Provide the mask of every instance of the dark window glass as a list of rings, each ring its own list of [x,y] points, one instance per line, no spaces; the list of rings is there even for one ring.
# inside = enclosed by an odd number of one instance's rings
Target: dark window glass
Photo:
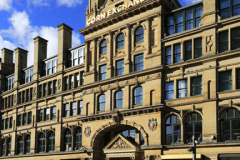
[[[120,60],[116,62],[116,76],[124,75],[124,60]]]
[[[6,143],[5,139],[2,139],[2,156],[5,156],[6,152]]]
[[[39,88],[39,97],[42,97],[42,85],[40,85]]]
[[[195,39],[194,42],[195,43],[194,46],[194,58],[198,58],[202,56],[202,40],[200,37],[199,39]]]
[[[108,53],[107,52],[107,42],[108,41],[104,40],[101,42],[100,49],[100,54]]]
[[[225,91],[232,90],[232,73],[231,71],[227,71],[225,72],[220,72],[219,75],[219,85],[220,91]]]
[[[11,138],[8,139],[7,148],[7,156],[10,156],[11,154]]]
[[[179,13],[181,14],[177,14],[176,17],[176,33],[182,32],[183,30],[183,13]]]
[[[233,0],[233,12],[232,10],[233,14],[232,12],[233,16],[235,16],[240,15],[240,1],[238,0]]]
[[[48,152],[53,152],[55,149],[55,134],[56,133],[52,132],[49,134],[48,143]]]
[[[53,93],[53,94],[57,93],[57,80],[55,80],[53,81],[54,85],[53,88],[54,86]]]
[[[236,70],[237,74],[237,89],[240,89],[240,69],[238,69]]]
[[[137,71],[143,70],[144,65],[143,64],[143,54],[139,54],[141,55],[137,55],[134,57],[135,59],[134,58],[135,62],[134,70]]]
[[[80,77],[78,72],[76,75],[75,73],[75,87],[79,87],[80,85]]]
[[[78,128],[76,131],[75,138],[75,149],[80,149],[82,146],[82,128]]]
[[[171,64],[171,60],[172,62],[171,57],[171,47],[167,47],[165,51],[166,51],[166,65]]]
[[[166,144],[169,145],[179,143],[181,142],[181,129],[180,118],[178,116],[174,115],[173,115],[169,117],[166,122]]]
[[[118,35],[117,40],[117,49],[123,47],[124,47],[124,34],[122,33]]]
[[[81,80],[80,78],[81,82],[80,80],[80,85],[83,85],[84,83],[84,72],[80,72],[80,76]]]
[[[51,120],[50,119],[50,108],[46,108],[45,111],[45,116],[44,114],[45,121]]]
[[[100,73],[99,80],[105,80],[107,77],[107,70],[106,65],[102,65],[104,66],[100,66]]]
[[[144,31],[142,26],[140,27],[138,27],[135,32],[135,43],[139,42],[144,40]]]
[[[192,29],[193,27],[193,10],[190,10],[186,11],[186,19],[185,17],[186,21],[185,23],[187,24],[185,24],[186,26],[186,30]]]
[[[22,124],[22,115],[18,115],[18,126],[21,126]]]
[[[26,146],[25,145],[26,152],[25,150],[26,154],[29,154],[30,152],[30,135],[27,135],[25,144]]]
[[[122,91],[118,91],[117,93],[116,91],[115,100],[115,106],[116,104],[115,108],[119,108],[123,107],[123,92]]]
[[[56,106],[55,106],[51,108],[51,120],[57,119],[56,118]]]
[[[231,48],[232,50],[240,48],[240,28],[236,28],[238,29],[233,29],[231,33]]]
[[[69,76],[70,82],[70,89],[74,88],[73,87],[73,76],[71,75]]]
[[[69,116],[69,104],[65,104],[64,107],[64,116],[67,117]]]
[[[23,137],[22,136],[18,138],[18,153],[19,155],[23,154]]]
[[[199,27],[200,25],[201,20],[201,16],[203,12],[203,7],[202,6],[197,8],[196,9],[196,27]]]
[[[44,89],[43,96],[46,96],[47,94],[47,84],[44,84],[43,87]]]
[[[71,130],[69,129],[67,129],[65,133],[64,139],[65,138],[64,140],[65,144],[65,151],[73,150],[72,149],[72,139]]]
[[[48,95],[51,95],[52,93],[52,87],[53,89],[52,84],[52,82],[51,82],[49,83],[48,84]]]
[[[71,105],[71,116],[75,116],[77,112],[76,109],[76,102],[72,102]]]
[[[19,93],[19,104],[23,103],[22,102],[22,96],[20,91]]]
[[[31,124],[32,120],[32,112],[29,112],[28,115],[28,124]]]
[[[29,101],[29,90],[26,90],[26,101]]]
[[[167,20],[167,34],[170,35],[174,34],[174,17],[172,16],[170,17],[168,17]]]
[[[240,127],[240,114],[239,110],[235,109],[227,109],[222,113],[220,121],[221,121],[221,126],[220,124],[221,132],[221,141],[239,141]]]
[[[191,95],[194,96],[198,95],[202,95],[202,77],[194,77],[190,80],[192,80],[191,85],[191,90],[192,88],[191,92]]]
[[[187,82],[186,78],[185,80],[179,80],[178,83],[178,98],[181,98],[189,96],[188,95]]]
[[[83,101],[81,101],[83,100],[79,101],[78,105],[79,109],[78,107],[78,113],[79,115],[83,114]]]
[[[174,45],[174,62],[176,63],[181,61],[181,45],[180,44],[178,45]]]
[[[5,129],[8,129],[9,125],[9,119],[8,118],[4,121],[6,121]]]
[[[134,89],[134,105],[138,105],[143,103],[143,91],[142,87],[138,87]]]
[[[42,122],[43,120],[43,109],[39,110],[38,111],[39,120],[38,118],[39,122]]]
[[[32,91],[32,87],[30,90],[30,100],[29,98],[30,102],[32,100],[32,96],[33,92]]]
[[[165,94],[166,100],[173,99],[174,99],[174,82],[167,82],[169,83],[165,83]]]
[[[3,118],[2,123],[2,130],[6,129],[4,127],[5,123],[4,125],[5,122]]]
[[[220,53],[228,50],[228,42],[229,44],[228,39],[228,31],[224,32],[221,32],[219,35],[219,51]]]
[[[230,17],[229,2],[229,0],[220,0],[220,17],[223,19]]]
[[[192,137],[198,138],[202,137],[202,118],[200,114],[196,113],[191,113],[186,119],[185,127],[185,131],[186,135],[185,134],[186,143],[192,143]]]
[[[38,145],[38,149],[39,153],[41,153],[45,152],[45,136],[42,132],[39,136]]]
[[[27,114],[25,112],[23,115],[23,125],[26,125],[27,123]]]
[[[105,95],[100,95],[98,99],[99,102],[98,107],[99,112],[100,111],[104,111],[105,109]]]
[[[12,128],[12,125],[13,119],[14,118],[10,117],[10,123],[9,128]]]
[[[185,60],[193,59],[192,58],[192,41],[189,41],[185,42]]]
[[[78,51],[74,51],[73,54],[73,66],[77,65],[78,63]]]
[[[69,89],[68,88],[68,77],[65,77],[65,90]]]

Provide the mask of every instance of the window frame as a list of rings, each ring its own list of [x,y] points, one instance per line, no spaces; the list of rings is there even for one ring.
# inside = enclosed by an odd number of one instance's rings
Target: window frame
[[[124,44],[124,34],[123,33],[121,33],[117,35],[117,38],[116,38],[116,49],[123,48],[126,45]],[[122,38],[122,37],[119,36],[123,36],[123,39],[119,39]],[[121,43],[123,43],[122,45]],[[119,44],[120,43],[120,44]],[[120,44],[121,44],[121,45]]]
[[[68,129],[65,131],[64,138],[64,147],[65,151],[69,151],[72,150],[72,133],[70,129]],[[68,134],[67,132],[70,131],[69,133],[71,134]],[[69,142],[66,142],[66,138],[67,140]],[[69,148],[69,143],[71,145]],[[68,149],[65,147],[68,146]]]
[[[30,68],[24,71],[25,76],[24,77],[25,83],[28,83],[32,81],[33,79],[33,67]],[[28,73],[29,73],[29,74],[28,75]]]
[[[134,41],[135,43],[142,42],[144,41],[144,27],[143,26],[139,26],[135,29],[134,36]],[[137,33],[139,29],[140,30],[141,29],[142,27],[142,32],[141,33]],[[143,37],[141,37],[142,35]]]
[[[79,127],[75,130],[75,147],[76,149],[80,149],[82,146],[82,129],[83,128]],[[78,143],[77,138],[77,136],[80,141]],[[80,132],[78,132],[79,130],[80,128]]]
[[[47,151],[50,153],[55,151],[55,133],[56,132],[52,131],[49,133],[48,139],[47,143],[48,141],[48,146]]]
[[[38,139],[38,153],[44,153],[45,151],[45,145],[46,147],[45,141],[46,143],[45,134],[44,133],[40,133]]]
[[[26,139],[25,142],[25,152],[26,154],[30,154],[31,143],[31,139],[30,135],[27,135],[25,139]],[[29,136],[29,140],[28,138]],[[28,146],[28,144],[29,144],[29,145]]]
[[[174,129],[176,126],[180,126],[180,141],[181,139],[181,122],[179,116],[178,116],[174,114],[172,115],[171,115],[166,119],[165,124],[165,134],[166,138],[165,136],[166,141],[165,144],[169,145],[178,144],[180,143],[174,143],[174,136],[176,136],[175,132],[174,134]],[[167,134],[167,127],[170,126],[172,127],[172,132],[171,136],[172,140],[171,139],[171,144],[168,144],[167,142],[167,138],[169,134]],[[176,119],[175,118],[176,122],[174,123],[172,123],[173,118],[171,117],[175,117]],[[178,124],[177,118],[179,118],[179,122]],[[169,119],[169,124],[167,124],[168,122]]]
[[[240,3],[235,5],[233,4],[233,0],[228,0],[228,6],[224,8],[221,8],[221,0],[219,2],[219,8],[218,6],[219,11],[219,15],[221,18],[221,20],[222,20],[232,17],[240,15],[238,14],[239,15],[234,15],[234,11],[233,13],[234,10],[234,7],[240,7]],[[221,17],[221,12],[222,13],[224,13],[224,10],[228,15],[225,17]]]
[[[174,47],[174,63],[182,62],[181,61],[181,48],[181,44],[175,44]],[[180,50],[180,52],[177,52],[178,49]],[[176,59],[180,58],[179,59],[179,60]],[[176,47],[180,47],[178,48]]]
[[[123,108],[123,92],[124,91],[120,90],[116,92],[115,95],[115,108]],[[121,92],[122,94],[121,98],[118,98],[118,94],[120,94]],[[118,106],[118,102],[121,101],[121,106]]]
[[[194,39],[194,58],[197,59],[195,58],[200,58],[202,55],[202,38],[198,38]],[[200,43],[201,41],[201,47],[197,47],[198,40]],[[201,54],[200,54],[197,52],[201,51]],[[199,54],[199,55],[198,56],[198,54]]]
[[[144,54],[142,53],[140,54],[134,55],[134,70],[135,72],[144,70]],[[137,58],[137,57],[141,57],[142,55],[142,62],[137,62],[139,63],[136,62]],[[142,63],[142,69],[137,69],[137,68],[140,64],[140,68]]]
[[[219,53],[221,53],[229,50],[229,31],[227,30],[225,31],[223,31],[219,33]],[[222,38],[221,37],[225,34],[227,34],[227,40],[223,41],[221,41]],[[227,47],[226,51],[225,49],[220,49],[225,47],[223,47],[223,46]]]
[[[117,60],[116,63],[116,76],[119,76],[124,75],[124,63],[124,59],[120,59],[122,60]],[[119,67],[119,63],[123,63],[123,67]],[[119,74],[118,70],[119,71],[120,71],[123,70],[122,72],[123,74]]]
[[[174,99],[174,82],[172,81],[170,82],[166,82],[165,85],[165,100],[169,100]],[[173,88],[173,90],[168,90],[166,89],[167,87],[166,88],[167,84],[172,84]],[[167,93],[169,93],[173,94],[173,98],[169,98],[171,99],[167,98]]]
[[[189,40],[184,43],[185,51],[185,60],[189,60],[192,59],[192,48],[193,50],[192,45],[192,40]],[[191,49],[188,49],[188,46],[191,46]],[[189,44],[191,45],[188,45]],[[190,55],[190,56],[189,57],[189,55]]]
[[[99,80],[101,81],[102,80],[106,80],[107,78],[107,66],[105,63],[104,65],[100,65],[99,68]],[[102,70],[103,66],[105,70],[104,71]],[[103,76],[104,74],[104,78]]]
[[[18,155],[20,155],[24,154],[23,150],[24,152],[24,144],[23,137],[21,136],[19,136],[18,139],[17,143],[18,141],[17,145],[18,143],[18,149],[17,152],[18,150]]]
[[[99,53],[100,55],[108,53],[107,52],[107,41],[108,40],[105,39],[101,40],[100,44],[100,48],[98,49],[100,49]],[[105,51],[106,49],[106,53]],[[105,45],[105,43],[106,43],[106,44]]]
[[[57,72],[57,69],[58,57],[57,57],[50,59],[44,62],[45,68],[44,70],[43,68],[43,72],[46,72],[44,74],[45,76],[53,74]],[[50,67],[47,65],[50,64]],[[55,62],[55,63],[52,62],[56,61]]]
[[[225,71],[219,72],[219,92],[228,91],[234,90],[233,89],[233,81],[232,76],[233,78],[232,71],[233,70],[229,70]],[[226,77],[226,73],[230,73],[231,77],[231,80],[223,80],[222,82],[221,77]],[[221,88],[225,85],[224,84],[228,83],[229,81],[229,86],[231,82],[231,89],[227,89],[227,90]]]
[[[143,88],[144,87],[140,86],[133,89],[133,105],[142,105],[143,103]],[[137,93],[136,95],[136,93],[137,89],[141,89],[142,94]],[[138,100],[139,102],[139,100],[136,99],[139,98],[140,98],[140,102],[141,103],[137,103]]]
[[[191,80],[191,96],[195,96],[202,95],[202,76],[198,76],[196,77],[192,77]],[[195,85],[194,86],[193,81],[199,79],[197,78],[201,78],[201,85]],[[196,88],[199,88],[197,87],[201,87],[201,93],[199,94],[194,94],[194,91],[192,91]]]
[[[102,94],[98,96],[98,111],[105,111],[106,107],[106,98],[105,94]],[[104,96],[104,101],[100,101],[102,96]],[[104,104],[104,109],[101,109],[101,104]]]

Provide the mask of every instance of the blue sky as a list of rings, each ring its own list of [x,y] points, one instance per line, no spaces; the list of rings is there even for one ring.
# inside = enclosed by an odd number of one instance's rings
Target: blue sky
[[[28,66],[33,64],[33,53],[34,49],[33,42],[33,37],[40,36],[48,40],[48,57],[50,57],[57,54],[57,26],[62,23],[66,24],[73,28],[73,37],[72,46],[76,46],[84,42],[84,37],[77,31],[80,29],[85,27],[85,19],[86,9],[88,4],[88,0],[0,0],[0,49],[5,48],[3,47],[13,50],[18,47],[20,47],[29,51],[28,56]],[[183,7],[199,0],[179,0]]]

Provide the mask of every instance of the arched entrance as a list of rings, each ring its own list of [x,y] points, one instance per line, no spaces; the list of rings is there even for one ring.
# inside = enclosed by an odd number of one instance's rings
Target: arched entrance
[[[93,153],[94,160],[126,160],[135,159],[142,160],[144,153],[140,146],[146,144],[148,144],[148,140],[147,135],[142,126],[138,125],[138,124],[125,121],[125,123],[122,122],[121,124],[113,123],[109,123],[105,125],[98,129],[94,135],[93,135],[91,144],[93,149],[94,149],[94,155]]]

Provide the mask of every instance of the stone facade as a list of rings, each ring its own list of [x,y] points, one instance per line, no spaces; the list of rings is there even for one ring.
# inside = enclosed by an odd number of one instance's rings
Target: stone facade
[[[40,37],[34,38],[34,65],[26,68],[27,52],[19,47],[15,51],[15,64],[13,64],[13,51],[3,48],[0,66],[1,88],[1,155],[0,159],[46,159],[65,160],[70,159],[93,160],[133,159],[138,160],[191,159],[192,155],[188,150],[192,145],[191,139],[193,135],[201,141],[197,146],[197,159],[208,160],[238,160],[240,147],[240,113],[240,99],[239,95],[240,83],[240,52],[239,30],[240,15],[222,19],[219,9],[220,0],[204,0],[182,8],[178,0],[89,0],[86,16],[86,27],[78,31],[85,36],[85,44],[71,48],[71,42],[72,28],[64,24],[58,25],[58,51],[55,56],[47,59],[47,40]],[[188,24],[187,14],[190,9],[194,13]],[[198,25],[197,9],[203,7]],[[183,12],[183,22],[178,22],[177,16]],[[174,19],[172,24],[168,18],[173,15]],[[176,33],[182,25],[184,31]],[[189,23],[193,25],[192,29],[187,29]],[[174,34],[169,35],[172,25]],[[123,63],[119,68],[120,59]],[[119,75],[119,70],[124,75]]]

